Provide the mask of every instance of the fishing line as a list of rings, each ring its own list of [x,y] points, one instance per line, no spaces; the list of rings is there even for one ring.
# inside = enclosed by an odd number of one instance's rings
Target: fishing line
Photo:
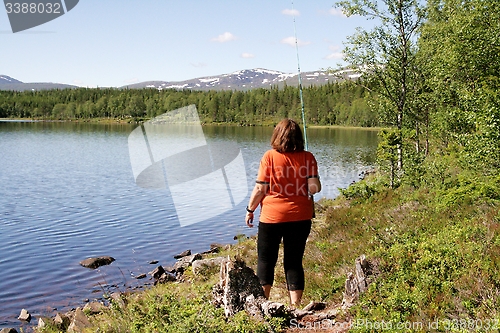
[[[299,93],[301,105],[301,113],[303,125],[305,150],[308,150],[308,144],[307,137],[306,124],[304,106],[301,75],[299,56],[298,47],[298,42],[296,28],[295,16],[294,5],[293,0],[292,1],[292,9],[293,21],[294,31],[296,50],[297,59],[298,71]]]
[[[297,61],[298,71],[299,93],[301,105],[301,112],[303,125],[304,139],[304,147],[306,151],[308,150],[307,131],[307,127],[305,118],[304,103],[303,97],[302,86],[301,74],[299,57],[298,46],[298,42],[296,30],[295,16],[294,5],[293,0],[291,1],[293,18],[294,32],[296,49]],[[312,209],[313,213],[312,217],[314,218],[316,217],[315,213],[315,209],[314,196],[310,194],[309,196],[312,203]]]

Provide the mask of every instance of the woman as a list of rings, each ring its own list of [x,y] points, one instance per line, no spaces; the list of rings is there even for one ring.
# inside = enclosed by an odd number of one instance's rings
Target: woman
[[[284,119],[275,127],[271,139],[271,145],[273,149],[267,151],[261,159],[257,179],[248,204],[245,220],[248,227],[253,227],[254,210],[260,205],[261,209],[258,230],[258,256],[257,275],[263,288],[265,297],[269,298],[271,288],[274,281],[274,271],[278,256],[279,246],[282,239],[284,250],[284,267],[291,305],[297,308],[300,304],[304,288],[304,273],[302,262],[306,241],[311,229],[311,221],[313,214],[313,195],[321,190],[321,184],[319,179],[317,163],[312,153],[304,150],[304,141],[300,127],[294,120]]]

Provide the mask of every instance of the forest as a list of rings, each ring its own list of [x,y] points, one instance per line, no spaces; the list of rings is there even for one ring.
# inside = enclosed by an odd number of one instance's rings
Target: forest
[[[196,105],[201,120],[205,123],[234,123],[242,125],[271,124],[284,117],[301,118],[301,105],[298,87],[285,86],[282,88],[258,89],[247,91],[207,91],[175,90],[137,89],[87,88],[41,91],[14,92],[10,91],[0,91],[0,117],[29,118],[55,120],[72,120],[96,118],[106,118],[120,120],[138,121],[151,118],[169,111],[192,104]],[[367,90],[354,82],[347,81],[342,83],[331,83],[303,88],[304,106],[307,119],[311,124],[373,127],[379,124],[377,117],[369,108],[367,102]]]

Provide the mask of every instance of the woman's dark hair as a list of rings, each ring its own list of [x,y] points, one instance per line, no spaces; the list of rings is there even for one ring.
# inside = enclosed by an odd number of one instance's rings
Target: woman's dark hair
[[[285,118],[278,123],[275,128],[272,135],[271,140],[271,147],[281,153],[285,152],[304,151],[304,142],[302,133],[300,127],[298,123],[291,119]]]

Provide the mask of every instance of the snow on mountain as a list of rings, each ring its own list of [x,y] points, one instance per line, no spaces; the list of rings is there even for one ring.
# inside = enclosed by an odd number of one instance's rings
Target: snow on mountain
[[[22,83],[21,81],[14,79],[13,78],[6,75],[0,75],[0,85],[3,84],[17,84]]]
[[[159,90],[170,89],[214,90],[223,90],[227,89],[236,90],[245,90],[257,88],[268,88],[273,86],[294,85],[298,85],[298,73],[287,73],[259,68],[235,71],[231,73],[216,76],[204,77],[178,82],[156,81],[151,81],[134,84],[123,87],[126,88],[155,88]],[[314,72],[305,72],[300,74],[304,85],[311,85],[324,84],[328,82],[335,82],[342,79],[349,79],[344,72],[341,79],[338,74],[325,71],[316,71]]]
[[[148,88],[161,90],[170,89],[175,89],[180,90],[184,89],[199,90],[247,90],[259,88],[281,87],[285,85],[294,86],[298,86],[299,78],[298,73],[288,73],[260,68],[235,71],[231,73],[214,76],[204,77],[188,80],[175,82],[161,81],[148,81],[124,86],[119,88],[139,89]],[[301,72],[302,86],[318,85],[345,80],[353,80],[359,78],[361,74],[348,70],[335,72],[327,71]],[[15,90],[19,91],[28,90],[35,90],[77,88],[76,86],[54,83],[24,83],[6,75],[0,75],[0,90]]]

